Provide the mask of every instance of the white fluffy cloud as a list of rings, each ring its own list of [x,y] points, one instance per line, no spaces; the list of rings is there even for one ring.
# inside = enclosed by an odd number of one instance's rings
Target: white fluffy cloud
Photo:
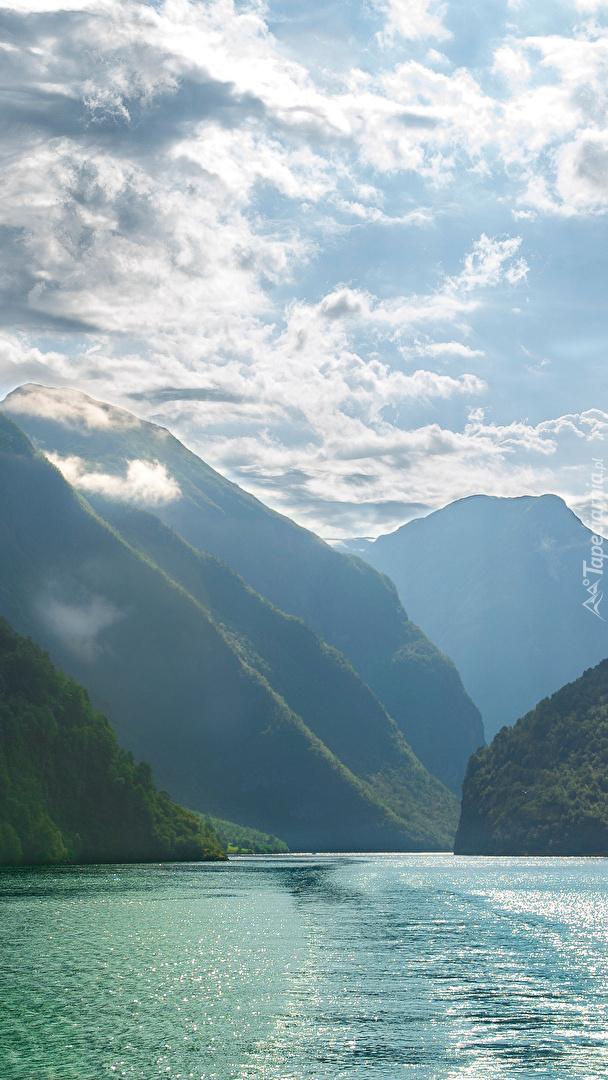
[[[255,6],[238,10],[230,0],[201,4],[169,0],[159,5],[103,0],[82,6],[77,19],[64,4],[13,5],[15,10],[38,12],[24,41],[11,45],[6,61],[20,92],[35,96],[36,106],[27,118],[16,101],[9,101],[9,123],[27,119],[27,126],[5,144],[0,224],[20,235],[8,273],[21,275],[31,316],[66,319],[98,330],[192,336],[200,322],[215,347],[226,339],[226,320],[260,312],[267,306],[260,282],[283,282],[315,249],[287,219],[278,227],[248,212],[251,202],[264,186],[297,203],[335,205],[369,221],[383,220],[377,190],[357,180],[358,169],[370,162],[376,171],[411,170],[439,185],[452,178],[458,153],[488,169],[493,154],[520,175],[520,198],[534,206],[580,213],[605,203],[605,135],[596,118],[604,107],[608,38],[528,38],[498,47],[495,66],[511,87],[505,100],[491,97],[466,68],[445,74],[412,59],[377,77],[355,70],[332,94],[316,84],[304,67],[282,56]],[[391,27],[407,38],[440,31],[439,16],[425,0],[407,4],[394,0],[385,7]],[[531,58],[541,83],[528,87]],[[425,221],[425,210],[414,210],[412,220]]]
[[[273,315],[266,286],[284,285],[318,249],[318,239],[297,225],[317,205],[316,230],[336,212],[372,223],[428,224],[434,217],[425,206],[394,216],[382,210],[383,192],[361,176],[370,165],[380,177],[398,170],[416,173],[434,186],[453,180],[460,155],[475,169],[510,168],[518,179],[521,204],[567,213],[585,212],[606,204],[606,133],[598,118],[605,106],[608,38],[517,38],[496,50],[495,67],[511,88],[504,101],[487,93],[468,69],[442,72],[413,59],[377,75],[353,69],[330,93],[301,64],[286,58],[266,28],[261,5],[238,7],[230,0],[216,0],[204,5],[184,0],[153,4],[100,0],[79,6],[78,17],[65,4],[40,3],[12,3],[13,11],[33,13],[22,36],[5,41],[8,82],[13,78],[17,95],[8,101],[0,223],[7,231],[5,278],[7,301],[33,322],[45,319],[84,329],[143,336],[165,351],[169,340],[195,352],[247,347],[255,319]],[[425,0],[380,2],[391,29],[408,39],[445,34],[439,8]],[[304,209],[276,219],[254,209],[264,189]],[[484,255],[477,251],[468,272],[485,271]],[[528,86],[532,57],[540,83]],[[29,110],[21,104],[24,95],[35,103]]]
[[[387,15],[386,32],[387,36],[398,35],[407,40],[415,40],[429,38],[444,39],[450,37],[450,33],[442,22],[446,6],[430,0],[373,0],[376,6]]]
[[[529,267],[523,257],[515,258],[521,246],[522,237],[511,237],[501,240],[491,239],[483,233],[470,253],[466,255],[464,267],[460,274],[449,282],[453,290],[462,290],[466,292],[489,286],[497,286],[503,279],[513,286],[526,279]]]
[[[46,456],[62,473],[67,481],[79,490],[136,503],[151,507],[156,507],[170,503],[181,497],[181,490],[176,480],[169,475],[165,466],[157,462],[149,462],[137,459],[125,462],[126,471],[124,476],[104,473],[90,469],[87,463],[75,455],[65,457],[49,452]]]
[[[61,388],[52,406],[70,424],[107,425],[103,406],[80,407],[65,391],[72,385],[168,424],[219,467],[289,512],[321,528],[325,522],[398,516],[404,505],[430,505],[478,489],[515,493],[557,483],[574,496],[583,479],[575,449],[596,438],[583,419],[550,435],[536,409],[551,380],[519,389],[524,373],[547,371],[565,345],[558,337],[522,372],[505,312],[529,333],[532,311],[548,335],[555,313],[530,292],[556,254],[550,232],[539,240],[538,222],[601,220],[608,204],[608,41],[599,0],[562,5],[551,32],[537,33],[526,4],[487,14],[486,38],[477,54],[455,4],[418,0],[374,0],[371,5],[343,5],[351,34],[331,45],[340,63],[322,63],[302,41],[271,33],[273,1],[193,0],[7,0],[0,18],[6,125],[0,152],[3,188],[0,203],[0,384],[5,391],[27,380]],[[129,493],[149,504],[178,495],[154,462],[131,461],[121,477],[100,475],[74,460],[60,465],[83,490]],[[574,458],[569,477],[550,466],[567,443]],[[495,423],[465,417],[501,399]],[[361,49],[351,57],[361,18],[369,20]],[[545,407],[544,417],[571,415],[562,403]],[[587,417],[592,402],[576,397],[576,416]],[[28,407],[49,409],[49,404],[32,391]],[[508,231],[509,215],[518,220],[517,236]]]
[[[491,239],[484,234],[462,259],[460,273],[442,276],[434,292],[385,299],[343,285],[314,304],[292,303],[283,325],[251,339],[249,356],[198,364],[198,379],[204,372],[207,382],[194,387],[192,371],[175,357],[157,372],[161,394],[138,395],[143,361],[137,356],[111,357],[103,346],[88,352],[89,390],[117,401],[116,382],[120,371],[121,402],[173,429],[205,458],[269,502],[324,532],[348,529],[354,517],[381,525],[388,515],[379,508],[391,504],[389,515],[401,515],[404,501],[427,505],[420,492],[428,486],[427,499],[437,500],[441,487],[451,491],[451,470],[457,457],[459,477],[472,476],[466,461],[485,455],[487,462],[474,473],[489,477],[495,469],[495,439],[472,439],[434,423],[404,431],[401,412],[459,402],[463,411],[488,394],[487,380],[459,366],[484,354],[460,342],[428,339],[429,332],[456,326],[466,335],[469,318],[478,310],[481,296],[498,287],[519,288],[525,275],[519,237]],[[68,481],[81,490],[132,500],[153,507],[180,497],[179,486],[157,462],[127,461],[122,475],[101,474],[77,457],[50,456]],[[62,388],[42,396],[34,385],[6,404],[16,417],[24,411],[78,425],[102,427],[113,421],[106,408]],[[382,358],[383,348],[394,349],[396,357],[423,355],[457,367],[453,373],[420,367],[410,370]],[[423,346],[409,344],[423,329],[428,338]],[[344,498],[358,501],[352,515],[343,508]],[[18,365],[18,345],[11,341],[11,365]],[[65,378],[68,361],[51,357]],[[30,352],[22,346],[23,364],[27,366]]]

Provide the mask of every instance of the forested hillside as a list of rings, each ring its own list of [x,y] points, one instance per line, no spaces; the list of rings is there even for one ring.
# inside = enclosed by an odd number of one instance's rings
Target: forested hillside
[[[539,704],[511,728],[502,728],[488,748],[482,748],[471,758],[463,786],[462,812],[454,849],[460,854],[608,855],[608,659],[604,661]]]
[[[57,669],[37,645],[15,633],[5,619],[0,618],[0,865],[69,862],[137,862],[163,860],[217,860],[225,857],[213,827],[171,801],[167,794],[156,790],[148,763],[135,763],[133,755],[121,749],[106,717],[93,711],[87,692]]]

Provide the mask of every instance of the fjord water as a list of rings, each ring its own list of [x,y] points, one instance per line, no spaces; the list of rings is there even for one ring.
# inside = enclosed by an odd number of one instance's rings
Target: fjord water
[[[1,871],[0,1072],[4,1080],[96,1080],[109,1077],[238,1080],[337,1080],[341,1077],[497,1080],[510,1077],[600,1078],[608,1073],[608,860],[598,859],[458,858],[449,855],[313,855],[236,858],[225,864],[184,864]]]

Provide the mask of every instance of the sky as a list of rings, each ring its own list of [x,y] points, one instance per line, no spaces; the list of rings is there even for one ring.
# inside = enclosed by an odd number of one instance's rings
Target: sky
[[[437,3],[432,0],[152,0],[6,0],[0,12],[1,165],[0,170],[0,397],[25,381],[74,388],[166,426],[213,466],[270,505],[326,537],[373,536],[474,492],[505,496],[556,492],[587,521],[594,458],[608,460],[606,284],[608,277],[608,0],[477,0]]]

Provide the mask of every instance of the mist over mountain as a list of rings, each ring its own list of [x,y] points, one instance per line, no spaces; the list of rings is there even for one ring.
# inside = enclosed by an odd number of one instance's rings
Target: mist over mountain
[[[394,723],[343,657],[322,643],[299,619],[288,619],[250,591],[234,572],[192,549],[151,516],[134,512],[130,532],[139,549],[132,547],[84,501],[9,419],[0,415],[0,614],[50,652],[52,659],[91,691],[93,703],[108,714],[123,745],[152,764],[158,782],[183,804],[222,819],[236,820],[283,838],[293,850],[416,849],[449,847],[457,816],[457,801],[414,757]],[[287,644],[298,639],[303,685],[282,654],[277,635]],[[302,711],[306,712],[306,679],[312,684],[307,716],[320,730],[313,730],[270,683],[275,679]],[[151,561],[164,550],[163,560],[198,594],[198,598]],[[247,619],[262,621],[259,640],[247,635]],[[325,742],[323,736],[348,757],[352,769]],[[339,729],[341,720],[350,726],[352,742]]]
[[[456,666],[407,618],[392,583],[358,558],[339,553],[311,533],[273,511],[214,471],[168,432],[125,411],[91,399],[80,392],[27,385],[9,394],[2,406],[84,495],[123,500],[150,510],[196,548],[219,557],[240,573],[247,583],[284,612],[302,618],[329,644],[340,650],[386,708],[421,762],[454,791],[458,791],[469,755],[485,740],[479,712],[463,689]],[[104,610],[91,610],[90,618],[105,619]]]
[[[591,564],[592,534],[558,496],[500,498],[478,495],[457,501],[423,519],[417,519],[374,541],[351,541],[347,546],[394,580],[407,613],[455,662],[468,692],[480,708],[489,737],[524,714],[540,700],[608,655],[608,598],[598,609],[601,618],[582,605],[590,596],[584,584],[583,563]]]
[[[456,854],[608,855],[608,659],[540,703],[512,727],[501,729],[488,748],[481,748],[471,759],[463,786],[462,812],[455,844]]]

